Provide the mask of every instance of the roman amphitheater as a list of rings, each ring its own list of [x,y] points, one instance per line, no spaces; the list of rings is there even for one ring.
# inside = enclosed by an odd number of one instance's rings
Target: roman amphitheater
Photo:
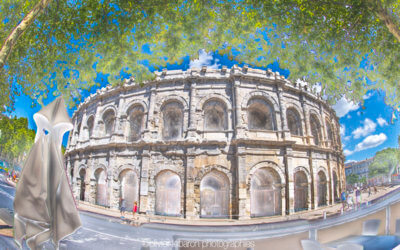
[[[78,108],[73,116],[74,129],[70,134],[65,160],[75,199],[119,210],[120,198],[124,198],[131,210],[134,200],[138,202],[139,213],[149,217],[172,216],[190,219],[214,218],[245,219],[257,220],[261,217],[286,215],[333,205],[339,198],[339,194],[345,185],[344,160],[339,133],[339,123],[334,111],[324,100],[305,86],[293,83],[274,72],[235,66],[231,69],[224,67],[217,70],[205,67],[186,71],[176,70],[158,72],[156,79],[141,86],[134,83],[134,79],[126,80],[121,87],[106,87],[89,96]]]

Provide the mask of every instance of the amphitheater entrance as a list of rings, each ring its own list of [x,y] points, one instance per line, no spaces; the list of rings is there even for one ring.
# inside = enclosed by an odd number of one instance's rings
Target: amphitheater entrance
[[[80,192],[79,199],[82,201],[86,200],[85,199],[85,183],[86,171],[85,169],[81,169],[79,172],[80,182]]]
[[[175,216],[179,216],[181,214],[180,209],[181,211],[181,181],[178,175],[170,171],[164,171],[159,174],[156,178],[156,194],[155,213],[159,215]]]
[[[280,178],[277,172],[270,168],[261,168],[256,171],[253,175],[251,181],[250,191],[251,195],[251,217],[281,215],[281,183]]]
[[[338,189],[338,182],[337,175],[335,171],[333,171],[333,190],[334,202],[337,202],[339,199],[338,192],[339,194]]]
[[[318,207],[327,205],[327,198],[326,200],[327,192],[327,182],[325,173],[323,171],[319,171],[317,179],[317,183],[318,201]]]
[[[106,183],[107,185],[106,178],[106,173],[103,169],[99,168],[101,169],[97,169],[95,173],[96,181],[96,204],[102,206],[107,206],[107,188]]]
[[[201,218],[224,218],[229,217],[229,181],[225,174],[218,171],[212,171],[205,176],[204,176],[200,184],[200,193]]]
[[[120,197],[125,200],[126,207],[127,211],[131,211],[133,210],[134,202],[138,200],[138,179],[136,173],[132,170],[124,170],[120,175]]]
[[[309,209],[308,208],[308,183],[306,174],[302,171],[299,171],[294,174],[295,187],[294,192],[294,206],[295,212],[296,212]]]

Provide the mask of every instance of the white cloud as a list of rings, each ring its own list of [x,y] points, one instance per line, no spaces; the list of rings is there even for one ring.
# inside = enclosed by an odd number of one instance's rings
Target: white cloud
[[[335,110],[338,117],[342,117],[346,115],[347,113],[351,111],[356,110],[360,107],[359,106],[358,104],[354,104],[351,100],[350,102],[344,97],[342,97],[334,106],[333,104],[333,109]]]
[[[357,116],[360,116],[361,114],[361,112],[359,110],[357,113]]]
[[[344,124],[340,125],[340,134],[343,138],[345,135],[346,128]]]
[[[376,123],[375,123],[371,120],[368,118],[366,118],[363,122],[363,126],[361,127],[359,127],[352,132],[353,135],[356,140],[362,136],[366,136],[375,131],[376,127]]]
[[[212,65],[213,57],[213,53],[211,52],[207,53],[204,49],[200,49],[202,50],[199,50],[199,58],[194,60],[191,60],[189,66],[191,68],[201,68],[202,66],[206,66],[210,68],[216,69],[221,65],[219,64],[218,63],[219,59],[215,59],[214,65],[213,63]]]
[[[378,122],[379,126],[384,127],[382,126],[388,125],[387,121],[381,117],[378,117],[377,120],[377,124]]]
[[[357,162],[354,160],[348,160],[344,163],[346,164],[354,162]]]
[[[347,115],[347,119],[351,119],[351,116],[349,115]]]
[[[373,94],[372,93],[368,93],[366,94],[362,97],[365,101],[366,100],[369,99]]]
[[[345,149],[343,152],[345,156],[347,156],[353,154],[353,151]]]
[[[345,140],[347,141],[348,140],[352,137],[350,136],[345,136],[344,139]]]
[[[387,140],[387,136],[383,133],[378,134],[380,135],[371,135],[365,138],[361,143],[357,144],[354,150],[354,152],[362,151],[363,150],[376,147],[380,145]]]

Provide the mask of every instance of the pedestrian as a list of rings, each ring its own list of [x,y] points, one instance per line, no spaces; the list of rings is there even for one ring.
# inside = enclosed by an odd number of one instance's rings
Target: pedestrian
[[[348,193],[347,199],[347,203],[348,209],[352,209],[353,207],[353,203],[354,205],[353,200],[353,199],[351,195],[349,194]]]
[[[371,193],[371,187],[369,185],[368,190],[368,197],[370,197]]]
[[[120,199],[120,208],[121,218],[124,218],[125,213],[126,209],[126,203],[125,199],[121,198]]]
[[[346,200],[347,196],[346,198],[347,195],[345,190],[343,190],[341,194],[342,207],[343,211],[345,210]]]
[[[134,202],[133,211],[133,218],[137,212],[137,201]]]
[[[376,194],[377,193],[377,189],[375,185],[374,187],[374,193]]]
[[[356,200],[356,208],[358,209],[360,207],[361,199],[361,192],[359,187],[358,186],[356,192],[355,190]]]

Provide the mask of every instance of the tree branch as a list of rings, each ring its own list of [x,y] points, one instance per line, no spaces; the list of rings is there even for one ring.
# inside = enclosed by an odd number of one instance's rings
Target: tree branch
[[[17,42],[18,39],[23,33],[33,22],[40,14],[52,0],[40,0],[23,19],[12,31],[8,37],[5,40],[1,48],[0,53],[0,70],[3,68],[7,60],[7,59],[11,53],[14,46]]]
[[[398,25],[395,19],[387,10],[381,3],[380,1],[376,1],[376,9],[374,10],[379,18],[379,19],[383,21],[391,34],[393,34],[396,39],[400,42],[400,30]]]

